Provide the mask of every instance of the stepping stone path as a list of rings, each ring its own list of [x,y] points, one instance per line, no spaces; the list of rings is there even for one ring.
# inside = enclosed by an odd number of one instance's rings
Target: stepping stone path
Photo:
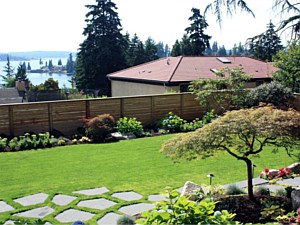
[[[77,197],[65,195],[60,194],[60,195],[53,196],[55,197],[52,200],[52,202],[56,204],[57,205],[61,206],[65,206],[69,204],[76,199],[77,199]]]
[[[146,203],[137,203],[139,204],[135,204],[126,206],[120,208],[119,211],[127,215],[134,216],[134,215],[142,213],[142,212],[150,210],[154,208],[155,207],[154,204]]]
[[[117,225],[117,223],[118,219],[122,216],[119,214],[113,213],[109,213],[105,215],[99,220],[97,222],[98,225]]]
[[[77,204],[77,206],[85,207],[94,209],[103,210],[108,208],[116,204],[117,203],[103,198],[100,199],[95,199],[82,201]]]
[[[14,208],[6,203],[7,202],[1,201],[0,202],[0,213],[5,212],[11,211],[15,209]]]
[[[83,211],[73,209],[69,209],[61,213],[55,217],[55,219],[62,223],[65,222],[65,223],[70,222],[74,222],[79,220],[82,221],[86,221],[92,218],[95,214]]]
[[[47,199],[49,195],[44,193],[41,193],[37,194],[31,195],[16,199],[14,201],[24,206],[28,206],[37,204],[44,203],[46,199]]]
[[[54,212],[55,210],[47,206],[43,207],[42,207],[30,210],[20,213],[14,214],[14,216],[30,218],[35,218],[39,219],[43,218],[48,215]]]
[[[162,201],[166,201],[167,200],[163,195],[157,194],[155,195],[149,195],[148,200],[149,201],[155,202]]]
[[[111,196],[113,197],[121,199],[127,201],[132,201],[142,199],[143,196],[135,192],[131,191],[129,192],[123,192],[115,193]]]
[[[76,194],[81,194],[89,196],[98,195],[99,195],[109,192],[109,190],[105,187],[100,187],[102,188],[98,188],[83,190],[72,192]]]

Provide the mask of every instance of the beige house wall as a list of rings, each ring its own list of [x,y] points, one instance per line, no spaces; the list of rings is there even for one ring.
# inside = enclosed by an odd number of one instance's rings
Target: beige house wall
[[[112,80],[111,83],[112,93],[112,97],[129,96],[143,95],[164,94],[168,92],[179,92],[180,88],[178,87],[180,86],[168,87],[161,85],[157,85],[138,83],[124,81],[120,81]]]

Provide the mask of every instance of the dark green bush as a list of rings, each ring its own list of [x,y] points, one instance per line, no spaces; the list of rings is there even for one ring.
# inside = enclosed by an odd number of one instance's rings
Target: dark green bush
[[[101,114],[103,115],[99,115],[91,119],[86,122],[86,135],[95,142],[104,142],[108,135],[109,134],[114,131],[115,122],[114,118],[111,115],[107,114]]]
[[[117,221],[117,225],[134,225],[135,223],[135,219],[133,217],[126,215],[124,215],[120,217]]]
[[[288,88],[277,82],[272,82],[270,83],[266,83],[259,86],[251,90],[246,97],[245,104],[248,107],[257,106],[261,103],[270,103],[274,105],[275,106],[289,106],[289,100],[293,99],[293,95],[292,90]]]
[[[142,136],[143,132],[143,128],[142,123],[135,118],[131,118],[123,117],[125,118],[120,118],[117,122],[117,128],[118,132],[123,133],[121,134],[132,133],[138,137]]]

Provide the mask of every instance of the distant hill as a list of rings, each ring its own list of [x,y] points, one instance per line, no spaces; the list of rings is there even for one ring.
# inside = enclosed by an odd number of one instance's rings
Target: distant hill
[[[25,57],[13,56],[12,55],[7,53],[5,54],[0,53],[0,61],[7,61],[7,55],[9,55],[10,60],[13,61],[24,61],[28,59],[28,58]]]
[[[76,56],[76,52],[57,51],[31,51],[29,52],[16,52],[0,53],[0,61],[5,61],[8,59],[6,58],[7,54],[11,55],[10,56],[10,60],[21,60],[30,59],[49,58],[64,58],[68,57],[71,52],[74,55],[72,56]],[[1,56],[5,56],[5,57],[1,57]],[[4,60],[1,59],[4,58]]]

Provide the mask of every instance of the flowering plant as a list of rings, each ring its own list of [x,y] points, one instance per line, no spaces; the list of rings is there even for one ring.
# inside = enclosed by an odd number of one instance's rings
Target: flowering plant
[[[261,178],[268,180],[270,180],[276,178],[287,178],[291,177],[291,169],[289,168],[281,168],[278,170],[270,170],[267,168],[265,168],[264,171],[261,172],[260,177]]]

